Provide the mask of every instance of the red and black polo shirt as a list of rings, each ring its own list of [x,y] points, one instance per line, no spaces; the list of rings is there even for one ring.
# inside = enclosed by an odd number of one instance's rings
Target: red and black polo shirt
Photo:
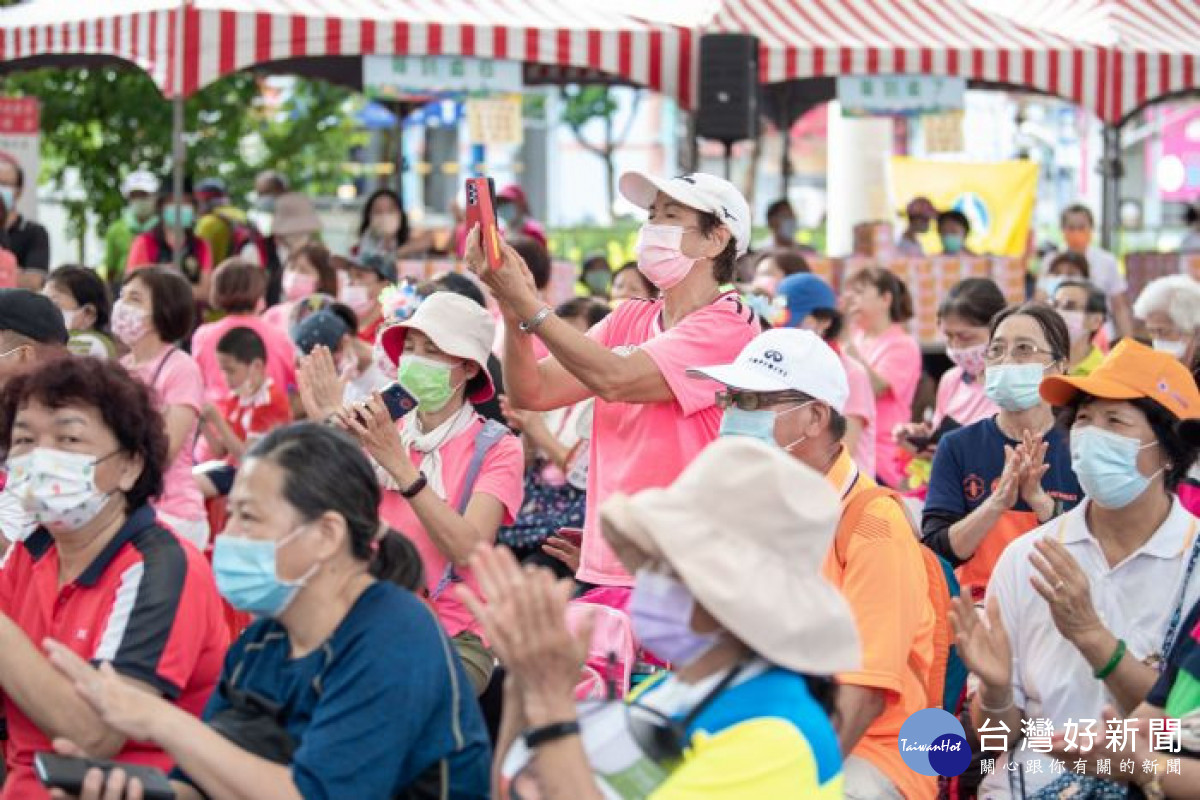
[[[42,527],[12,551],[0,574],[0,613],[5,613],[38,648],[46,637],[57,639],[91,662],[109,661],[120,674],[155,687],[162,695],[198,717],[218,681],[228,643],[228,633],[211,569],[199,551],[157,524],[153,510],[147,506],[135,511],[108,545],[76,579],[60,587],[58,551],[52,536]],[[50,748],[49,740],[8,696],[4,696],[4,710],[8,723],[9,738],[6,753],[9,772],[1,800],[47,797],[32,771],[33,754]],[[170,770],[172,760],[157,748],[129,740],[116,759]]]

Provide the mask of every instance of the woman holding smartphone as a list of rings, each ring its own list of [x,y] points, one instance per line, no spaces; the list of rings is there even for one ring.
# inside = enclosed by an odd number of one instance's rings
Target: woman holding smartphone
[[[386,329],[379,340],[390,358],[398,364],[398,381],[417,401],[416,409],[395,423],[380,398],[342,409],[334,422],[355,436],[375,461],[384,490],[379,514],[385,522],[410,537],[421,553],[431,603],[464,663],[473,688],[481,694],[488,685],[494,665],[494,657],[481,638],[481,627],[451,589],[456,582],[474,586],[474,577],[466,562],[479,543],[494,543],[500,525],[511,524],[521,509],[523,493],[523,456],[520,443],[502,424],[485,421],[472,404],[492,398],[495,390],[486,366],[496,328],[490,314],[475,302],[453,292],[436,292],[425,299],[411,318]]]

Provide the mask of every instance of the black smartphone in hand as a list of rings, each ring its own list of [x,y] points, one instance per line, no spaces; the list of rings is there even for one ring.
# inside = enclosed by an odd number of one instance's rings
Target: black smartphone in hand
[[[100,769],[106,777],[114,769],[122,769],[129,778],[138,778],[143,787],[145,800],[175,800],[176,794],[165,773],[156,768],[105,760],[64,756],[49,752],[39,752],[34,754],[34,770],[40,782],[48,789],[59,789],[71,795],[80,795],[86,773],[92,769]]]
[[[393,382],[379,393],[393,421],[398,420],[414,409],[418,403],[415,398],[397,382]]]

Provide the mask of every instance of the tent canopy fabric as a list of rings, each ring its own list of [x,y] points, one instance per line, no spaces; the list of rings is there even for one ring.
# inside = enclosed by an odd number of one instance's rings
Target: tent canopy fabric
[[[251,66],[328,56],[391,55],[453,55],[517,60],[546,67],[597,71],[663,93],[689,108],[693,101],[693,30],[639,20],[592,3],[572,3],[561,0],[188,0],[184,9],[178,0],[107,0],[103,3],[62,3],[57,0],[37,0],[0,11],[0,62],[59,54],[109,55],[135,64],[148,72],[167,96],[188,95],[226,75]]]
[[[979,8],[1019,20],[1025,25],[1094,44],[1106,51],[1107,72],[1111,77],[1108,92],[1102,100],[1102,120],[1120,122],[1154,100],[1179,93],[1200,90],[1200,3],[1195,0],[970,0]]]
[[[1051,32],[1020,25],[1005,16],[988,13],[955,0],[724,0],[708,29],[719,32],[755,33],[760,39],[760,76],[763,84],[843,75],[916,74],[953,76],[994,84],[1019,86],[1063,97],[1084,106],[1095,107],[1105,88],[1096,45]]]

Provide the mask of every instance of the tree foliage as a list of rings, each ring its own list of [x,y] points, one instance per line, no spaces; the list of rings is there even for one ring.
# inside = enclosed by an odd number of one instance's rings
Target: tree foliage
[[[153,170],[169,187],[172,149],[172,106],[146,74],[136,69],[106,68],[46,68],[5,76],[0,83],[0,94],[37,97],[41,103],[42,179],[62,188],[71,174],[82,191],[64,198],[70,217],[73,237],[82,235],[89,210],[104,227],[118,216],[124,204],[119,187],[125,175],[137,168]],[[331,193],[342,180],[342,167],[350,147],[359,141],[350,110],[353,92],[327,83],[297,79],[282,107],[268,109],[257,75],[237,72],[211,85],[185,101],[187,174],[198,180],[208,177],[222,177],[234,198],[243,198],[251,189],[255,173],[268,167],[282,171],[298,186],[315,193]]]
[[[619,134],[615,132],[615,119],[619,106],[608,85],[576,85],[562,88],[563,102],[561,121],[568,126],[581,146],[604,161],[606,174],[606,198],[609,211],[613,210],[615,197],[615,174],[614,153],[628,138],[641,96],[640,90],[634,93],[633,105],[624,128]],[[599,144],[590,141],[584,133],[585,126],[596,120],[603,122],[603,138]]]

